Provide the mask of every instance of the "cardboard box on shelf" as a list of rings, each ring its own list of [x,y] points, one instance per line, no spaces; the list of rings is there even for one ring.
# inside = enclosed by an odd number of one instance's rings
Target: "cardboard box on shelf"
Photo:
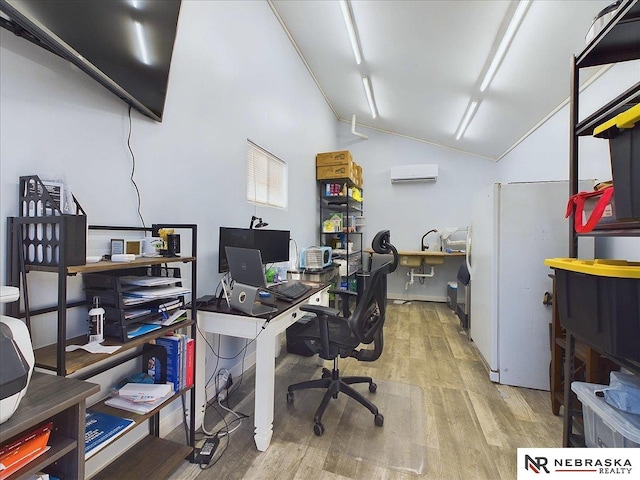
[[[353,158],[351,154],[348,150],[320,153],[316,154],[316,167],[353,163]]]
[[[317,167],[317,180],[332,179],[350,179],[355,182],[355,173],[352,162],[347,163],[324,166]]]

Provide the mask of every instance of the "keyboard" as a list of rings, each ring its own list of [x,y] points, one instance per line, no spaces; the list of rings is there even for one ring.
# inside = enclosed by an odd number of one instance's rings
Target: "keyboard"
[[[305,284],[300,282],[287,282],[285,283],[277,284],[270,287],[267,289],[278,296],[290,299],[296,299],[302,296],[310,290],[311,290],[311,286]]]

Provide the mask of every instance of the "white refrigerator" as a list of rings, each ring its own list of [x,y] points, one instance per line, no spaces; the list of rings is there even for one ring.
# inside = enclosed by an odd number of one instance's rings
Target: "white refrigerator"
[[[506,183],[493,184],[476,195],[472,207],[472,221],[470,237],[469,260],[471,273],[470,336],[487,364],[491,381],[503,384],[545,390],[549,390],[551,308],[543,304],[543,293],[552,291],[551,269],[544,265],[544,258],[567,257],[569,244],[569,221],[564,217],[569,194],[568,181],[554,182]],[[586,182],[580,185],[587,190],[592,183]]]

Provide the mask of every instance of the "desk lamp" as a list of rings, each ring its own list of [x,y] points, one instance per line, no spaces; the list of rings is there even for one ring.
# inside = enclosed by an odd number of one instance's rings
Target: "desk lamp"
[[[250,229],[257,228],[262,228],[268,226],[269,224],[263,221],[261,217],[253,216],[252,216],[250,224]],[[258,221],[258,223],[254,222]]]

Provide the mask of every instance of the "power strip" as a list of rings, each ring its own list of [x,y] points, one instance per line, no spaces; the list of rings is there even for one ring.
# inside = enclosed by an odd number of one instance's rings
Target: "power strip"
[[[206,438],[204,443],[202,447],[196,456],[196,463],[203,465],[208,465],[218,446],[220,442],[218,436],[210,438]]]

